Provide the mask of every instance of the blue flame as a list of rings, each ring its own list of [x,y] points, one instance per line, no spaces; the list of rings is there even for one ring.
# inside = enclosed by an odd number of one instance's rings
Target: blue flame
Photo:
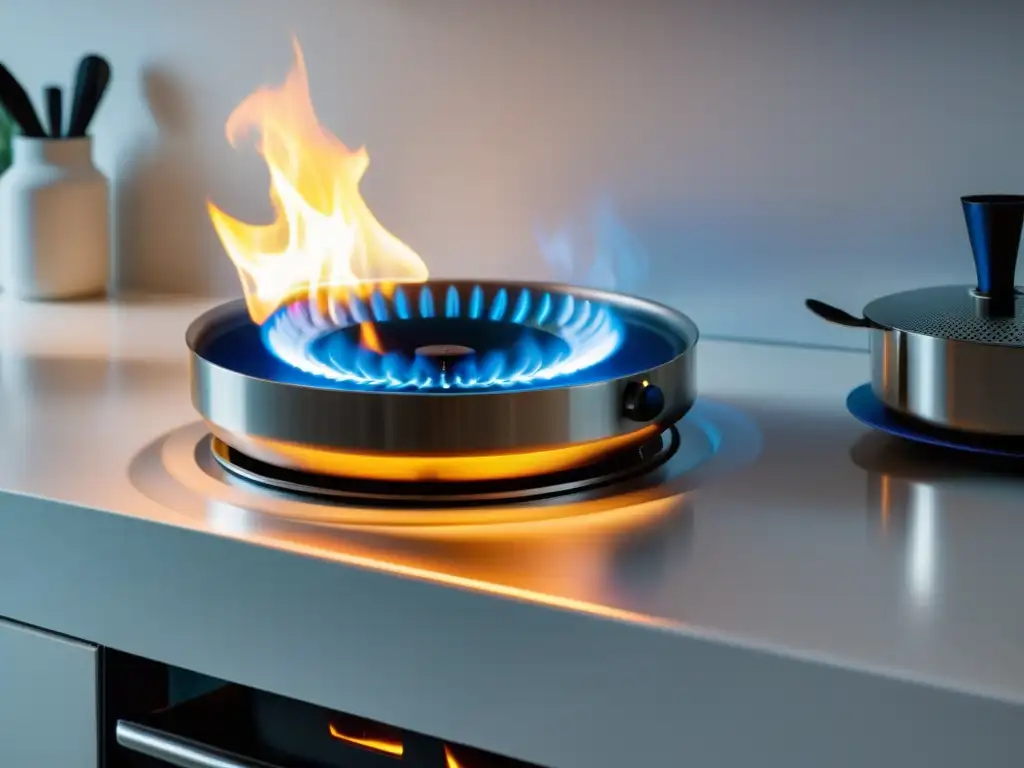
[[[638,237],[629,229],[618,214],[611,195],[605,193],[582,215],[574,215],[553,231],[537,230],[535,234],[539,249],[554,278],[559,281],[602,289],[632,292],[641,290],[647,284],[650,256]]]
[[[363,299],[351,294],[329,300],[325,306],[315,301],[298,301],[279,310],[260,328],[264,345],[282,362],[306,373],[338,382],[362,387],[394,389],[474,389],[539,385],[582,371],[609,359],[622,345],[625,329],[609,306],[567,294],[524,287],[512,300],[504,287],[489,296],[479,284],[469,289],[455,285],[444,287],[424,285],[417,289],[397,287],[389,298],[378,291]],[[512,323],[524,330],[510,348],[486,351],[481,355],[471,355],[442,366],[428,358],[396,352],[379,353],[360,347],[356,339],[336,331],[366,322],[407,321],[437,318],[484,323]]]

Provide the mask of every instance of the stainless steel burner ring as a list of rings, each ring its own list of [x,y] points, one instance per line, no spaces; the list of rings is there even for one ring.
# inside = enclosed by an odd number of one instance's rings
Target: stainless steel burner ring
[[[552,284],[431,281],[439,293],[448,290],[532,290],[608,307],[625,323],[626,338],[620,358],[608,361],[608,375],[575,383],[572,378],[537,387],[456,391],[452,392],[340,388],[331,380],[297,381],[257,374],[226,363],[215,349],[236,337],[244,341],[260,334],[241,300],[220,305],[197,318],[188,329],[192,402],[217,438],[254,459],[283,467],[322,474],[409,480],[470,480],[526,476],[580,465],[646,440],[682,418],[695,401],[695,349],[699,333],[694,323],[681,313],[650,301],[614,293]],[[644,346],[647,365],[630,367],[630,343]]]

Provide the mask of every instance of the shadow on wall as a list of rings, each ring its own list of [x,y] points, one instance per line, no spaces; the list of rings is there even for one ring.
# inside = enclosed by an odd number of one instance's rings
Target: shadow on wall
[[[116,246],[112,273],[115,292],[142,291],[162,293],[191,293],[198,287],[212,285],[211,247],[214,235],[210,228],[205,206],[205,184],[201,171],[202,163],[192,130],[192,119],[183,89],[169,73],[155,69],[146,69],[142,75],[143,94],[158,128],[157,138],[147,138],[129,152],[119,169],[116,203]]]

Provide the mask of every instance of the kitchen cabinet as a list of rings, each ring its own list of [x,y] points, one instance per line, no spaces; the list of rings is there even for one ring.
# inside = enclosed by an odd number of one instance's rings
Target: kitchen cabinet
[[[94,646],[0,619],[0,766],[53,766],[63,768],[99,768],[98,731],[98,649]]]

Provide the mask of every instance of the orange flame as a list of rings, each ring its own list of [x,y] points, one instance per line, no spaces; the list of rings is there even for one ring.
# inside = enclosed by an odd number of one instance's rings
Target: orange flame
[[[462,764],[456,759],[450,750],[446,745],[444,751],[446,762],[446,768],[462,768]]]
[[[346,735],[338,730],[334,724],[329,724],[329,731],[331,736],[336,739],[343,741],[375,751],[390,755],[401,757],[404,753],[404,744],[400,741],[393,741],[381,739],[363,738]]]
[[[295,59],[290,73],[282,86],[259,88],[240,103],[227,120],[226,133],[229,143],[236,148],[250,132],[257,134],[256,151],[263,157],[270,174],[270,197],[276,216],[271,224],[256,225],[238,221],[208,201],[209,214],[222,243],[239,274],[249,314],[260,325],[283,304],[299,297],[319,301],[358,285],[424,282],[429,275],[425,264],[413,250],[389,232],[376,220],[359,192],[359,183],[370,162],[365,147],[353,151],[319,124],[310,98],[306,66],[298,41],[293,39]],[[372,326],[362,326],[363,345],[381,347]]]
[[[375,329],[372,323],[367,322],[360,325],[360,345],[381,355],[384,351],[383,346]]]

